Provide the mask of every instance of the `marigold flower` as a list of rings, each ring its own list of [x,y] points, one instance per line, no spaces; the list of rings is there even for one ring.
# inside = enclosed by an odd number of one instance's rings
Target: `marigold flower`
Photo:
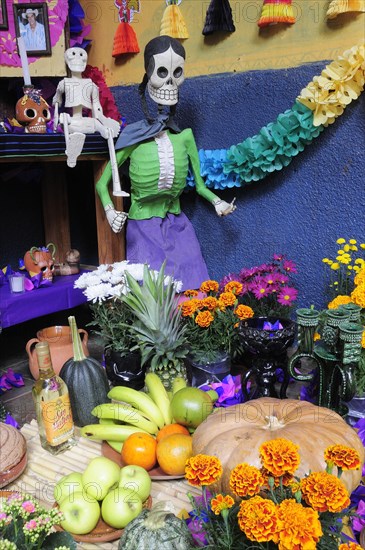
[[[197,315],[194,322],[202,328],[206,328],[210,326],[214,319],[214,317],[211,313],[210,311],[200,311]]]
[[[241,463],[231,470],[229,484],[230,488],[234,494],[242,498],[248,496],[253,496],[258,494],[261,488],[264,483],[264,479],[259,469],[246,463]]]
[[[343,470],[351,470],[360,468],[360,457],[358,452],[354,449],[343,445],[338,444],[330,446],[325,449],[324,456],[326,463],[331,463],[339,468]]]
[[[237,299],[234,293],[232,292],[222,292],[219,298],[219,301],[226,307],[233,306]]]
[[[217,281],[213,280],[206,280],[201,284],[200,289],[201,291],[206,293],[213,292],[217,292],[219,288],[219,284]]]
[[[259,496],[255,496],[250,499],[242,501],[237,516],[239,526],[249,540],[259,542],[263,542],[272,541],[276,543],[278,540],[278,526],[277,507],[271,500],[265,499]]]
[[[307,504],[315,510],[322,512],[328,511],[333,512],[339,512],[346,508],[350,503],[350,499],[346,488],[342,481],[336,477],[326,472],[313,472],[308,477],[301,479],[301,487],[302,495]]]
[[[363,267],[357,274],[354,279],[354,282],[356,286],[357,286],[361,285],[365,283],[365,270]]]
[[[318,541],[323,534],[318,512],[310,508],[303,507],[302,504],[298,503],[293,499],[286,499],[278,506],[279,532],[279,550],[286,550],[290,549],[295,550],[315,550]]]
[[[251,318],[254,316],[254,312],[251,307],[241,304],[235,309],[235,313],[240,320]]]
[[[189,289],[183,292],[184,296],[189,297],[194,297],[198,296],[198,291],[194,289]]]
[[[212,296],[208,296],[202,300],[203,302],[203,306],[212,311],[218,307],[218,299]]]
[[[226,495],[224,496],[221,494],[217,494],[216,497],[211,499],[211,503],[210,503],[212,511],[214,512],[214,514],[218,515],[222,512],[220,511],[231,508],[234,504],[234,500],[230,495]]]
[[[315,332],[313,338],[314,341],[317,341],[321,339],[321,337],[319,333]]]
[[[220,479],[223,472],[223,469],[220,460],[216,457],[202,454],[198,454],[188,459],[185,466],[185,477],[189,484],[196,486],[210,485]]]
[[[364,331],[362,335],[362,339],[361,342],[362,348],[365,348],[365,328],[364,326]]]
[[[290,441],[283,438],[278,438],[263,443],[259,449],[262,466],[267,470],[275,477],[281,476],[287,473],[294,474],[300,463],[300,457],[298,452],[299,446]]]
[[[338,550],[362,550],[362,547],[356,543],[354,542],[347,542],[349,543],[344,543],[340,544]]]
[[[198,301],[195,299],[191,299],[183,302],[178,306],[181,308],[182,316],[184,317],[188,317],[193,315],[197,309],[198,307]]]
[[[341,305],[349,303],[351,303],[351,299],[350,296],[344,295],[338,295],[337,297],[330,302],[328,304],[328,309],[336,309]]]
[[[363,283],[355,288],[351,294],[351,298],[354,303],[361,306],[363,308],[365,308],[365,283]]]
[[[243,289],[243,284],[238,281],[232,280],[225,285],[224,290],[226,292],[231,292],[235,294],[236,296],[241,294]]]

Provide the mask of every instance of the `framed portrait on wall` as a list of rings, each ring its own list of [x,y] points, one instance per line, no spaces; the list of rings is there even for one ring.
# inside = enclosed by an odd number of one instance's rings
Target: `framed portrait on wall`
[[[17,38],[22,36],[27,54],[28,55],[37,57],[51,55],[50,35],[47,2],[15,4],[13,5],[14,13],[14,19]]]
[[[8,18],[7,11],[6,0],[0,0],[0,29],[5,30],[9,29],[8,28]]]

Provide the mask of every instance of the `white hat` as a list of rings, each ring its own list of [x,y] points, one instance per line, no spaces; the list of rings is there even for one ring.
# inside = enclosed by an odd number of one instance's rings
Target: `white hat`
[[[28,8],[24,13],[23,11],[22,16],[25,20],[29,14],[34,14],[36,18],[37,17],[39,12],[38,13],[38,9],[34,9]]]

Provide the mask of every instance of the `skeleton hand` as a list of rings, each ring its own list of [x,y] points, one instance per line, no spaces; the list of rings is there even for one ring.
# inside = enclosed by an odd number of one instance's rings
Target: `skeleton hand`
[[[122,229],[128,216],[127,213],[115,210],[111,204],[107,204],[104,208],[108,222],[112,229],[114,233],[119,233]]]
[[[220,217],[225,216],[233,212],[236,208],[234,204],[235,200],[235,198],[234,198],[231,203],[227,203],[227,202],[220,199],[216,199],[212,201],[213,206],[214,205],[216,212]]]

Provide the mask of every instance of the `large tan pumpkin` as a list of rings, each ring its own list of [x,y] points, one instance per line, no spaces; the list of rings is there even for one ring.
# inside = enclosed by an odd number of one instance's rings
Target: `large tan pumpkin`
[[[196,430],[193,436],[193,453],[216,456],[221,460],[224,470],[223,476],[215,487],[218,491],[229,492],[229,480],[230,472],[238,463],[245,462],[260,468],[259,447],[265,441],[278,438],[285,438],[299,445],[301,463],[295,475],[301,477],[310,472],[325,470],[324,451],[329,445],[340,444],[355,448],[359,453],[363,464],[365,460],[365,452],[362,443],[355,430],[346,423],[341,416],[327,408],[316,406],[308,402],[288,399],[283,400],[264,397],[241,404],[225,408],[217,408]],[[360,470],[344,471],[341,477],[350,493],[359,485],[361,478],[361,467]]]

